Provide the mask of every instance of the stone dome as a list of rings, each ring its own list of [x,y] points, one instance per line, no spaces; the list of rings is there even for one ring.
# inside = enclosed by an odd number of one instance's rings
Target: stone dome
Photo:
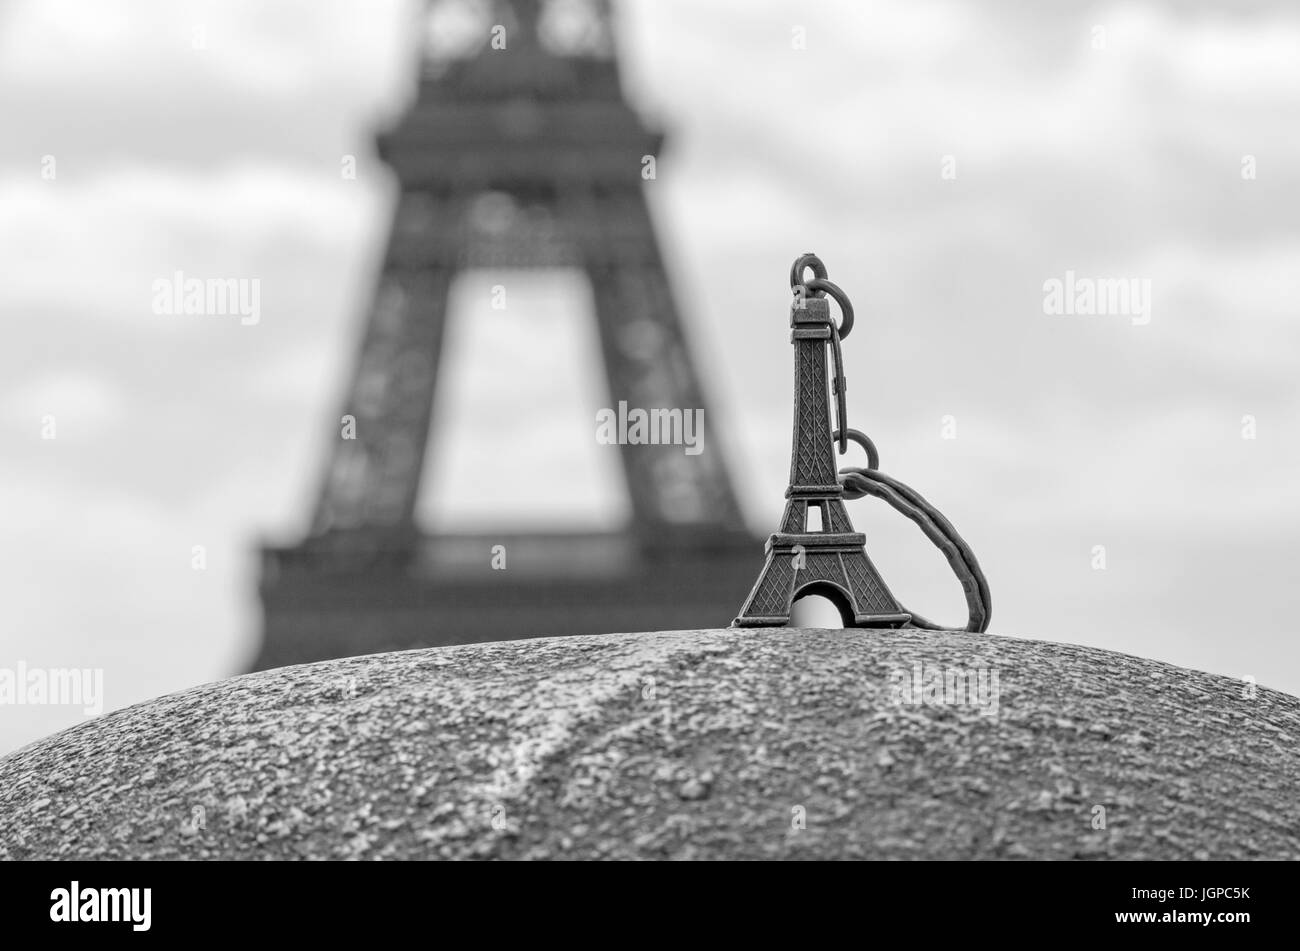
[[[379,654],[269,670],[197,687],[102,716],[0,758],[0,859],[328,858],[1054,858],[1177,859],[1300,858],[1300,699],[1240,681],[1097,649],[1002,636],[912,631],[728,629],[531,639]]]

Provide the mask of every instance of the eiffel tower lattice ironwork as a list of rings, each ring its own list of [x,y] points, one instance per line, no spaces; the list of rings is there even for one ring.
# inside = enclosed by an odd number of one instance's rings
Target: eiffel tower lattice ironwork
[[[679,445],[620,445],[632,516],[625,529],[601,533],[425,535],[416,525],[415,510],[429,434],[449,290],[458,271],[477,267],[581,268],[591,282],[611,407],[704,409],[705,400],[690,358],[643,190],[644,159],[657,155],[664,137],[644,125],[622,95],[607,2],[498,1],[464,6],[487,14],[477,48],[424,67],[416,103],[393,130],[379,138],[379,153],[399,178],[401,190],[380,279],[342,412],[355,418],[355,438],[336,440],[321,486],[311,529],[301,544],[262,549],[263,644],[254,669],[383,650],[534,635],[713,626],[726,621],[749,585],[757,561],[724,461],[715,447],[691,456]],[[494,571],[490,559],[496,544],[508,552],[508,571]]]

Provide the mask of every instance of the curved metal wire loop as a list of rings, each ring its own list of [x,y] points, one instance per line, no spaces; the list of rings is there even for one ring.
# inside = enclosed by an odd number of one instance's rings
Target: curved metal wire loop
[[[870,495],[880,498],[918,525],[926,536],[942,551],[962,586],[968,609],[968,620],[963,630],[973,633],[981,633],[987,630],[991,617],[991,596],[986,578],[972,550],[947,519],[915,490],[876,470],[847,467],[840,470],[839,480],[844,487],[844,496],[849,499]],[[913,616],[909,626],[931,630],[951,630],[905,608]]]
[[[854,323],[854,312],[853,307],[845,292],[836,284],[822,277],[817,277],[805,284],[809,291],[822,292],[830,295],[840,307],[842,313],[841,320],[837,328],[838,337],[841,341],[847,338],[852,330]]]
[[[867,470],[879,470],[879,455],[874,443],[867,435],[856,429],[848,429],[845,434],[848,439],[856,443],[866,451],[868,458]],[[862,493],[850,494],[847,488],[843,497],[853,499],[861,497]],[[841,440],[841,430],[836,429],[831,436],[836,440]],[[851,470],[845,469],[840,472],[846,472]]]
[[[790,287],[793,292],[801,285],[806,285],[803,276],[803,271],[808,268],[813,269],[814,279],[825,279],[828,275],[825,265],[816,254],[809,252],[798,257],[792,265],[790,273]],[[821,297],[821,293],[815,293],[814,296]]]

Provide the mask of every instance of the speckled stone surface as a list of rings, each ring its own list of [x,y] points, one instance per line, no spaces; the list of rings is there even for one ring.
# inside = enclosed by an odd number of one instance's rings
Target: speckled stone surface
[[[0,759],[0,857],[9,858],[1053,858],[1300,858],[1300,698],[1113,652],[1013,638],[954,634],[775,629],[622,634],[467,645],[354,658],[262,672],[196,688],[105,715]],[[984,672],[982,696],[937,692],[935,671]]]

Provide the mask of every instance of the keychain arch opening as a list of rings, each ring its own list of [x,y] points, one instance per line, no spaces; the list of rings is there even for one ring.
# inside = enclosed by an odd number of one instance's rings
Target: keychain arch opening
[[[792,606],[802,600],[809,598],[820,597],[833,606],[838,613],[844,628],[855,627],[851,594],[840,585],[831,581],[819,580],[810,582],[794,590],[791,601]]]

